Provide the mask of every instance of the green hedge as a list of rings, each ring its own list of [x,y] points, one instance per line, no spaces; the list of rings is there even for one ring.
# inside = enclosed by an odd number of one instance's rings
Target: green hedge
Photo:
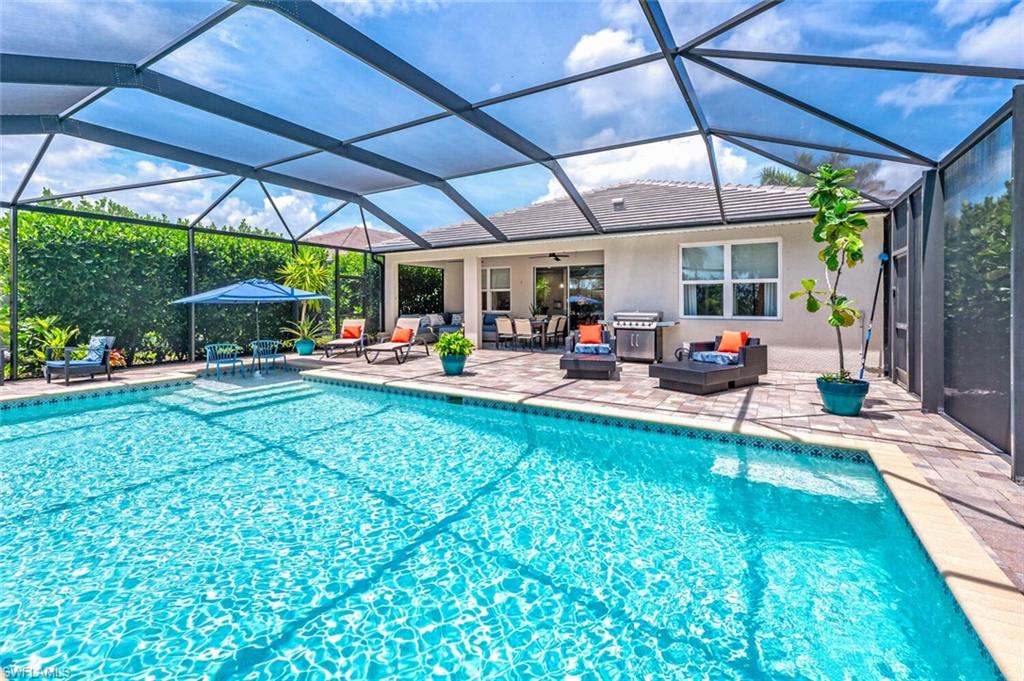
[[[19,268],[19,375],[38,375],[40,368],[23,341],[26,319],[56,315],[61,326],[76,326],[81,330],[76,341],[84,343],[91,334],[113,335],[130,364],[186,359],[188,348],[188,306],[170,305],[170,301],[187,295],[188,252],[186,231],[24,211],[19,212],[18,264]],[[195,235],[197,292],[253,277],[278,280],[277,271],[293,253],[290,244],[226,235],[199,233]],[[196,307],[196,343],[199,354],[205,342],[249,342],[255,335],[254,306],[204,305]],[[262,337],[280,338],[279,327],[293,315],[289,304],[261,305],[260,326]],[[142,218],[123,206],[106,200],[57,203],[60,207]],[[342,314],[363,313],[362,285],[353,287],[351,279],[343,289]],[[3,285],[4,303],[0,313],[0,331],[9,338],[9,252],[4,259]],[[340,268],[344,274],[362,277],[364,258],[360,253],[343,253]],[[323,306],[321,314],[333,323],[332,305]],[[316,248],[323,253],[333,266],[333,250]],[[4,213],[0,223],[9,231],[9,213]],[[379,267],[372,265],[372,281],[379,281]],[[231,231],[256,232],[243,224]],[[324,292],[333,298],[334,290]]]

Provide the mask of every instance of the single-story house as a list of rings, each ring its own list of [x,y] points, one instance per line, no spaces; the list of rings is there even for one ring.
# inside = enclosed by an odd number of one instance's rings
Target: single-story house
[[[534,306],[547,313],[567,312],[573,325],[583,319],[610,319],[614,312],[631,310],[660,311],[667,321],[679,323],[664,330],[665,357],[686,341],[710,339],[725,329],[747,330],[769,345],[776,367],[824,371],[835,368],[835,331],[827,325],[823,311],[813,316],[804,309],[804,300],[790,300],[789,293],[801,288],[801,279],[815,277],[824,285],[818,245],[811,240],[813,210],[807,203],[810,187],[722,185],[722,196],[731,222],[722,225],[714,187],[705,183],[665,181],[636,181],[584,192],[582,196],[604,229],[598,234],[567,196],[488,216],[509,241],[446,247],[446,243],[464,242],[481,229],[474,223],[455,224],[421,233],[435,248],[421,250],[400,236],[373,245],[385,257],[384,318],[390,326],[398,316],[398,268],[403,265],[431,266],[444,269],[444,312],[463,312],[467,337],[480,343],[484,312],[528,317]],[[868,201],[861,208],[870,217],[865,242],[865,264],[843,273],[842,289],[864,313],[860,323],[842,331],[848,358],[859,357],[878,275],[877,256],[883,249],[887,208]],[[879,330],[869,350],[869,366],[880,364],[882,341]],[[874,327],[882,330],[884,310],[880,299]]]

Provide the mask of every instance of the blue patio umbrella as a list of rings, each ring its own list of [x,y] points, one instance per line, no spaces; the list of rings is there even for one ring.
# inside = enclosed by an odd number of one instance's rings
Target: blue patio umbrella
[[[595,305],[600,304],[600,301],[581,294],[576,294],[569,296],[568,301],[570,304],[585,305]]]
[[[262,279],[248,279],[215,289],[173,301],[172,304],[254,304],[256,308],[256,335],[259,339],[259,304],[273,302],[296,302],[314,300],[327,300],[328,296],[286,286]]]

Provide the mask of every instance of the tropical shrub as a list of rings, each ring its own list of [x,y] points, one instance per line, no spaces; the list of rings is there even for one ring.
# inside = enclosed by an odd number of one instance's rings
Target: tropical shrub
[[[444,270],[440,268],[414,265],[398,265],[399,314],[416,314],[439,313],[443,310],[444,304],[443,294]]]
[[[169,303],[188,294],[188,260],[187,233],[183,230],[23,211],[19,213],[19,302],[18,359],[20,376],[38,375],[42,368],[30,348],[30,333],[25,320],[55,316],[64,324],[79,328],[83,335],[114,335],[127,365],[185,359],[188,352],[188,306]],[[293,258],[291,244],[217,234],[195,234],[196,271],[195,291],[206,290],[247,278],[277,279],[277,272]],[[368,324],[379,324],[379,284],[382,268],[360,253],[343,254],[338,265],[349,288],[342,287],[341,313],[368,317]],[[246,346],[255,334],[255,306],[240,305],[196,305],[196,348],[212,342],[232,342]],[[55,207],[131,217],[145,217],[107,199],[96,201],[52,201]],[[260,305],[260,329],[278,329],[293,318],[291,304]],[[9,252],[0,264],[0,334],[9,339]],[[312,247],[302,248],[320,254],[330,273],[325,292],[333,297],[333,251]],[[0,226],[9,230],[9,212],[0,213]],[[365,263],[374,281],[361,284]],[[258,233],[243,224],[229,231]]]

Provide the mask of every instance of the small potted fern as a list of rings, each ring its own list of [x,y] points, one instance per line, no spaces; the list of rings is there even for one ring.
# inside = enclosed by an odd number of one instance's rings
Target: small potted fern
[[[441,335],[435,344],[434,348],[441,360],[446,375],[453,376],[462,375],[467,357],[474,351],[474,344],[460,332],[449,332]]]
[[[808,199],[811,206],[817,209],[812,235],[813,240],[823,246],[818,255],[825,266],[825,289],[819,289],[817,278],[801,279],[802,290],[791,293],[790,299],[805,298],[807,311],[814,314],[824,307],[829,312],[827,322],[835,331],[838,348],[838,372],[826,373],[817,378],[817,383],[826,411],[837,415],[856,416],[860,411],[868,391],[869,382],[852,378],[845,366],[842,329],[852,326],[861,315],[848,297],[839,292],[839,285],[844,269],[851,269],[863,261],[863,232],[868,226],[865,214],[854,211],[860,201],[860,193],[846,184],[854,177],[856,170],[849,168],[836,169],[823,163],[811,177],[815,180],[815,187]]]

